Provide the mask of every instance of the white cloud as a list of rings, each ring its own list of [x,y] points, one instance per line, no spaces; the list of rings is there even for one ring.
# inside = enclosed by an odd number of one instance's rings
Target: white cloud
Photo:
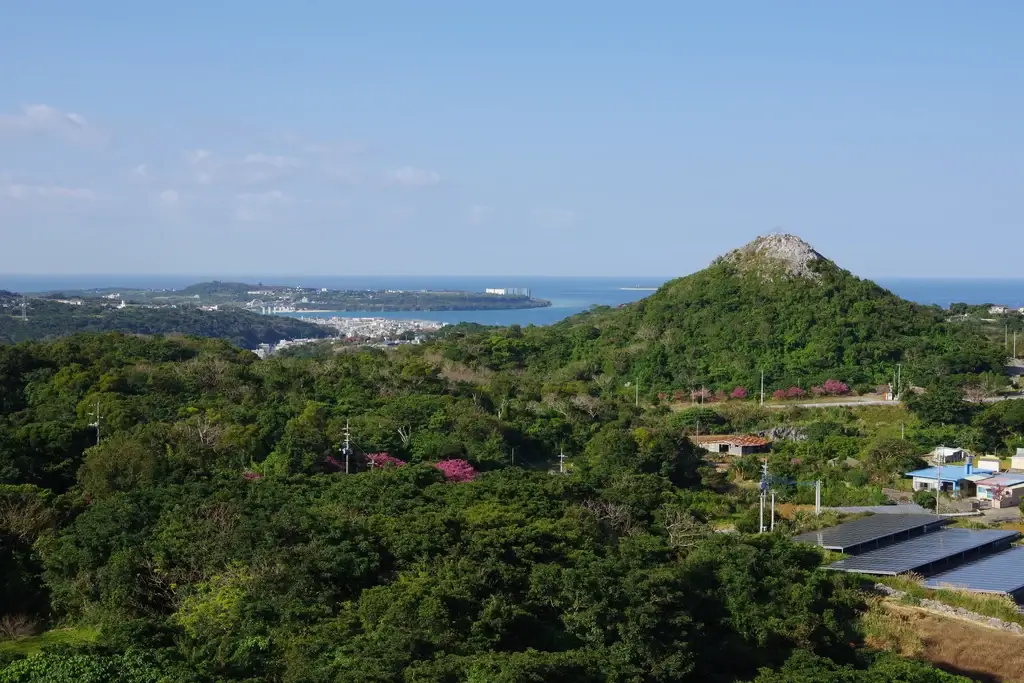
[[[196,149],[194,150],[187,150],[184,152],[186,160],[192,165],[198,165],[206,160],[210,159],[213,153],[206,149]]]
[[[169,207],[178,205],[180,199],[180,195],[175,189],[167,189],[160,193],[159,198],[162,205]]]
[[[534,211],[534,219],[543,227],[553,230],[566,230],[575,227],[579,222],[581,218],[580,213],[572,209],[556,208],[542,208]]]
[[[132,169],[132,175],[144,178],[148,176],[148,169],[146,164],[141,164]]]
[[[72,112],[65,112],[49,105],[42,104],[24,105],[20,114],[0,116],[0,131],[20,133],[57,135],[84,142],[102,140],[105,136],[82,116]]]
[[[8,184],[4,189],[4,195],[9,198],[19,200],[28,200],[36,198],[87,201],[94,201],[97,197],[96,193],[90,189],[55,186],[48,186],[17,184]]]
[[[493,210],[492,207],[483,205],[474,205],[469,208],[467,212],[467,221],[473,225],[480,225],[488,221],[493,214]]]
[[[427,169],[423,169],[411,166],[405,166],[394,170],[387,174],[387,179],[391,184],[407,187],[424,187],[438,184],[441,180],[440,174],[436,171]]]
[[[243,163],[268,165],[278,169],[295,168],[301,166],[301,161],[297,158],[278,155],[269,155],[262,153],[253,153],[248,155],[244,158]]]

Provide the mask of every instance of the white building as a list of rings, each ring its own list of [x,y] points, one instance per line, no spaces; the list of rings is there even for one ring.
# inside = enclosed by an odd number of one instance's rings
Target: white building
[[[1007,313],[1008,309],[1007,305],[992,305],[989,310],[989,314],[1003,314]]]
[[[935,464],[946,464],[963,462],[967,454],[962,448],[939,446],[932,450],[930,460]]]

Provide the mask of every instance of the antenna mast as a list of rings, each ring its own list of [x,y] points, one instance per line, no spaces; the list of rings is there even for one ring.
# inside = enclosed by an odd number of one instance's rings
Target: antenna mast
[[[92,410],[88,415],[94,420],[87,425],[96,429],[96,445],[99,446],[101,439],[101,434],[100,425],[102,418],[100,410],[100,404],[97,400],[94,412]]]
[[[350,456],[351,452],[350,441],[350,429],[349,422],[347,419],[344,431],[345,440],[342,449],[345,458],[344,465],[345,473],[350,474]]]
[[[24,294],[22,297],[22,318],[23,322],[28,322],[28,318],[27,311],[28,309],[27,298]]]
[[[564,475],[565,471],[565,458],[567,457],[560,446],[560,453],[558,457],[559,459],[559,473]]]

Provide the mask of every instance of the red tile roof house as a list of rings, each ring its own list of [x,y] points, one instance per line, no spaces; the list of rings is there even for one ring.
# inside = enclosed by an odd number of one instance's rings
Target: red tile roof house
[[[736,456],[741,456],[768,451],[771,442],[767,439],[756,436],[718,435],[704,435],[690,438],[697,445],[712,453],[730,454]]]

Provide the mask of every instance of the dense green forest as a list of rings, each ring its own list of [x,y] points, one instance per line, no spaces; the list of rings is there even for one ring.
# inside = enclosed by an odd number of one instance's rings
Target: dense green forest
[[[461,325],[444,331],[452,343],[444,350],[448,358],[492,370],[539,372],[569,379],[602,377],[619,383],[639,381],[647,392],[691,391],[703,387],[728,391],[738,386],[759,388],[762,371],[768,391],[798,386],[805,390],[832,377],[862,392],[890,381],[899,363],[906,382],[925,387],[937,378],[993,372],[1002,374],[1007,352],[973,322],[946,322],[946,312],[906,301],[868,280],[859,279],[824,258],[809,263],[813,276],[790,275],[781,269],[754,268],[744,261],[720,259],[706,270],[669,282],[648,298],[616,309],[601,306],[552,326],[496,331]]]
[[[593,382],[571,396],[539,376],[475,370],[426,347],[265,360],[218,340],[148,338],[111,333],[0,347],[0,646],[0,681],[467,681],[586,681],[929,682],[967,680],[866,648],[858,621],[865,596],[854,577],[820,570],[820,551],[792,544],[783,534],[716,533],[716,523],[731,518],[739,531],[749,530],[755,491],[735,487],[707,465],[684,435],[688,415],[641,408]],[[44,630],[47,647],[30,657],[16,637]],[[352,435],[348,475],[340,449],[347,427]],[[558,474],[554,452],[570,453],[567,475]],[[824,429],[813,442],[842,439],[842,429]],[[734,413],[734,428],[766,418]]]
[[[28,322],[21,319],[21,298],[11,295],[0,299],[0,344],[23,341],[52,339],[80,332],[118,331],[133,334],[169,334],[192,335],[224,339],[242,348],[255,349],[260,343],[276,343],[283,339],[306,338],[324,338],[332,336],[331,330],[322,326],[281,316],[263,316],[239,310],[204,311],[193,308],[154,308],[130,307],[119,309],[99,304],[73,305],[38,299],[30,299]]]

